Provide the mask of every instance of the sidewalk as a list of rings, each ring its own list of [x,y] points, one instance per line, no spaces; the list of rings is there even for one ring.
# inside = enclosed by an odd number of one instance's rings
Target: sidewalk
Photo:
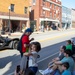
[[[11,37],[12,36],[20,36],[24,33],[22,32],[14,32],[16,33],[11,33],[11,35],[6,34],[2,35],[1,33],[1,35],[6,37],[7,36]],[[37,32],[33,32],[33,34],[39,34],[49,32],[56,32],[54,31],[49,31],[43,32],[39,31]]]
[[[70,31],[75,30],[75,28],[71,28],[73,29],[62,30],[58,31],[59,30],[54,30],[42,32],[41,31],[33,32],[33,34],[42,34],[47,33],[51,33],[51,34],[55,32],[63,32],[68,30],[72,30]],[[1,36],[10,36],[8,37],[16,36],[20,36],[24,33],[22,32],[14,32],[16,33],[11,33],[11,35],[5,34]]]

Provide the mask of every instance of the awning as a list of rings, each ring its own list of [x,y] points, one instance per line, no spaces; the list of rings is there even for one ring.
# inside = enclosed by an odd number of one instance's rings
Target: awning
[[[51,21],[58,22],[59,24],[59,20],[55,20],[47,18],[40,18],[40,22],[43,21]]]

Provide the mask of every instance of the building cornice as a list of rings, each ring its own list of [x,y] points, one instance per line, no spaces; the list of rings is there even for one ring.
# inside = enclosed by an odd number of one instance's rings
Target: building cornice
[[[10,19],[13,20],[29,20],[29,16],[27,15],[16,14],[11,12],[10,15]],[[9,19],[9,13],[7,12],[0,12],[0,19]]]
[[[39,22],[44,21],[51,21],[58,22],[59,24],[60,21],[56,19],[54,20],[55,19],[43,18],[38,19],[41,21]]]
[[[62,5],[60,4],[58,4],[50,0],[44,0],[46,1],[56,5],[60,7],[62,7]]]
[[[30,16],[27,14],[17,14],[13,12],[10,12],[10,16],[16,17],[20,17],[27,18]],[[9,12],[0,12],[0,15],[7,16],[9,16]]]

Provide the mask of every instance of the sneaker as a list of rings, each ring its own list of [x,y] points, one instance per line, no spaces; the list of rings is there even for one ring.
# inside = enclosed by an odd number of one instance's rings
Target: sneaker
[[[39,70],[39,74],[40,73],[43,75],[44,75],[44,74],[43,70]]]

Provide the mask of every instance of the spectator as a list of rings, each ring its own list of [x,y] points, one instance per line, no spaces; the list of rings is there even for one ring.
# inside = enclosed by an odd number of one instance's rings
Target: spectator
[[[74,61],[72,57],[71,56],[71,50],[65,50],[64,55],[65,56],[62,60],[58,61],[55,61],[53,65],[49,67],[45,70],[39,70],[40,73],[44,75],[46,75],[53,72],[54,71],[58,68],[60,71],[61,72],[62,72],[61,65],[62,64],[66,62],[68,62],[70,66],[69,65],[68,71],[69,69],[72,73],[73,72],[74,66]]]
[[[67,44],[66,49],[68,49],[72,51],[72,45],[71,40],[67,40]]]
[[[68,70],[69,66],[69,64],[70,63],[66,62],[62,64],[62,71],[63,69],[62,75],[72,75],[70,71]]]
[[[60,47],[60,49],[59,56],[53,59],[52,62],[51,61],[48,65],[49,67],[52,63],[53,65],[53,62],[61,60],[64,58],[64,52],[66,49],[66,45],[65,47],[64,45]]]
[[[23,71],[23,70],[27,69],[24,67],[27,66],[27,65],[22,65],[26,63],[26,59],[24,58],[29,57],[28,61],[29,59],[28,64],[28,66],[36,75],[37,69],[38,71],[38,66],[37,61],[38,53],[41,49],[41,46],[39,42],[32,42],[30,45],[30,49],[29,47],[30,51],[25,53],[24,54],[23,59],[21,60],[23,60],[20,65],[21,69],[21,74]]]

